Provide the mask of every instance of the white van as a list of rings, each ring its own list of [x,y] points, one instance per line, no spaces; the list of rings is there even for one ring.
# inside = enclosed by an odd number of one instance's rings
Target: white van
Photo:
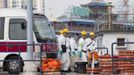
[[[27,47],[25,46],[20,46],[20,57],[18,53],[19,53],[18,46],[10,45],[7,44],[11,44],[27,44],[27,34],[26,30],[27,26],[27,22],[26,18],[27,18],[26,14],[26,10],[18,9],[0,9],[0,56],[0,60],[15,60],[19,58],[22,60],[26,60],[27,58]],[[35,44],[42,43],[56,43],[56,36],[54,31],[51,26],[49,21],[46,16],[41,14],[35,13],[34,12],[33,19],[33,36],[34,42]],[[23,61],[19,63],[15,61],[3,61],[5,62],[0,62],[0,67],[3,67],[3,70],[13,74],[18,73],[18,69],[19,67],[22,73],[23,69],[23,68],[25,64]],[[56,45],[49,45],[49,48],[53,46],[58,46]],[[33,49],[37,52],[41,51],[38,49],[39,50]],[[7,45],[1,46],[2,44],[6,44]],[[58,48],[54,47],[52,47],[56,49]]]

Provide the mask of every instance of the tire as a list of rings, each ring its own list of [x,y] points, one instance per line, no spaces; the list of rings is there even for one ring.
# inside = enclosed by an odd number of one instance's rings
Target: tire
[[[6,69],[9,74],[20,74],[18,73],[23,72],[23,61],[15,61],[16,60],[22,60],[17,56],[13,56],[9,58],[6,60],[10,60],[12,61],[7,61],[6,64]],[[14,61],[13,61],[13,60],[14,60]]]

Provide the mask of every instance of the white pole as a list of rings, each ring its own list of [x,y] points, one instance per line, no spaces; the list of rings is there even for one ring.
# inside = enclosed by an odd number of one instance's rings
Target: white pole
[[[93,75],[94,68],[95,66],[94,65],[95,61],[94,57],[94,53],[93,51],[92,58],[92,62],[91,66],[92,72],[91,70],[91,75]]]
[[[33,20],[32,22],[33,17],[32,19],[33,13],[33,0],[27,0],[27,41],[28,39],[27,44],[33,44]],[[27,57],[30,61],[30,58],[32,61],[33,57],[33,46],[27,46]]]
[[[7,0],[3,0],[3,8],[7,8]]]

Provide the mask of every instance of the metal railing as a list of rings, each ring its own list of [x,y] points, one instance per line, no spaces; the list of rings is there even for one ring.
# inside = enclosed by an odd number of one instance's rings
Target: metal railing
[[[42,66],[42,62],[43,58],[42,60],[43,52],[46,53],[54,53],[58,51],[49,51],[49,50],[54,48],[51,47],[51,49],[50,46],[49,47],[50,48],[45,47],[46,48],[43,48],[43,45],[49,45],[53,45],[57,43],[44,43],[42,44],[0,44],[0,50],[4,48],[6,49],[4,53],[7,52],[7,53],[13,49],[16,49],[15,52],[13,50],[11,54],[14,53],[18,55],[18,59],[12,60],[7,59],[1,60],[0,61],[0,62],[4,62],[2,63],[7,62],[14,61],[18,61],[20,63],[21,62],[25,63],[23,62],[39,62],[40,64],[39,69],[40,67],[40,75],[43,75]],[[39,52],[38,50],[39,56],[38,54],[39,58],[38,56],[39,59],[34,59],[28,60],[30,59],[27,60],[22,58],[21,60],[21,55],[22,57],[21,52],[22,54],[21,50],[26,49],[26,51],[28,46],[32,46],[34,51],[36,48],[34,47],[38,47],[39,48]],[[19,72],[21,71],[19,67],[18,73],[21,73]],[[47,50],[43,50],[45,49],[49,49],[47,52]],[[4,68],[4,65],[3,66]]]
[[[71,31],[74,32],[78,31],[76,32],[82,32],[80,31],[84,30],[88,32],[93,31],[94,25],[95,24],[85,25],[80,25],[72,24],[74,25],[71,24],[70,26],[70,23],[66,24],[65,25],[61,23],[56,23],[58,24],[54,23],[54,25],[52,22],[52,25],[55,31],[57,31],[61,30],[65,28],[67,28]]]
[[[0,60],[0,62],[11,62],[11,61],[18,61],[18,62],[39,62],[40,63],[40,66],[39,67],[42,68],[42,61],[43,59],[42,60],[43,52],[47,53],[48,52],[49,53],[49,51],[47,51],[43,49],[48,49],[45,47],[43,48],[43,45],[52,45],[56,43],[43,43],[43,44],[0,44],[0,47],[6,46],[10,48],[6,48],[6,49],[12,49],[15,46],[17,47],[15,49],[17,49],[16,53],[18,53],[18,56],[21,57],[21,53],[23,53],[21,52],[22,49],[25,49],[21,47],[24,47],[24,46],[27,47],[27,46],[31,46],[36,49],[35,47],[39,47],[40,50],[39,50],[40,55],[39,55],[39,59],[26,60],[26,59],[23,59],[23,60],[19,58],[19,59],[16,60],[8,60],[7,58],[6,60]],[[98,51],[101,51],[101,50],[106,50],[106,54],[108,54],[108,48],[107,47],[96,47],[96,49],[98,49]],[[43,71],[42,70],[40,70],[40,75],[43,75]],[[19,68],[18,72],[20,73],[21,70],[21,68]],[[56,52],[56,51],[50,51],[50,53]],[[7,53],[9,50],[6,50]],[[0,49],[1,50],[1,48]],[[25,48],[26,49],[26,48]],[[52,48],[51,49],[52,49]]]
[[[114,75],[116,73],[114,69],[114,62],[118,60],[134,60],[134,58],[115,58],[113,57],[114,55],[113,49],[115,49],[112,47],[116,44],[122,44],[122,43],[117,42],[113,42],[111,46],[111,51],[112,49],[111,53],[112,57],[112,72]],[[124,42],[123,44],[134,44],[134,42]]]

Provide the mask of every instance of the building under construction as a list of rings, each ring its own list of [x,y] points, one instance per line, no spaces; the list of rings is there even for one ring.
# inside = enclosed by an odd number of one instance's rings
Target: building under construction
[[[53,26],[55,31],[57,32],[62,29],[64,28],[68,28],[70,31],[71,32],[79,33],[83,30],[87,31],[89,33],[91,30],[92,32],[96,24],[96,19],[103,15],[104,14],[108,14],[108,10],[107,10],[109,6],[107,3],[103,2],[92,2],[90,3],[81,5],[81,7],[77,7],[73,6],[69,7],[66,12],[66,15],[63,16],[53,21],[52,20],[52,24]]]

